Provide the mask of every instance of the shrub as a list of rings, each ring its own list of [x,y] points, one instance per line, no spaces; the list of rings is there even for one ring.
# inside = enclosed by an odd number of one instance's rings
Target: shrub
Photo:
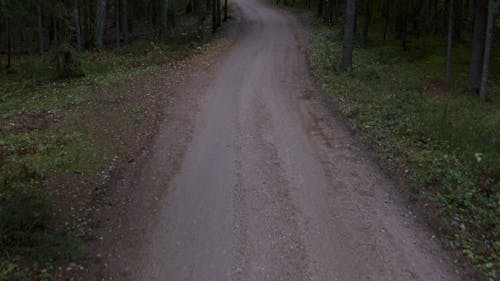
[[[54,57],[56,73],[59,78],[76,78],[81,77],[85,75],[84,71],[81,65],[81,62],[79,58],[77,53],[74,48],[67,44],[62,44],[55,52]]]

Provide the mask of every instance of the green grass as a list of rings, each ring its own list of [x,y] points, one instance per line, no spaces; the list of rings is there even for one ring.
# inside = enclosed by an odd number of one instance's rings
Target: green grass
[[[338,109],[352,122],[352,128],[360,132],[377,151],[380,161],[397,175],[402,176],[407,184],[422,203],[430,203],[438,212],[432,216],[440,220],[443,232],[449,235],[450,246],[459,250],[487,276],[497,278],[500,274],[500,87],[495,77],[500,77],[500,52],[496,48],[492,57],[487,102],[480,104],[478,96],[467,91],[470,50],[468,42],[455,43],[453,51],[453,89],[448,91],[442,82],[444,76],[445,58],[445,37],[431,37],[411,38],[408,51],[403,51],[400,42],[392,39],[384,41],[381,34],[374,30],[370,33],[369,41],[362,44],[357,43],[354,53],[354,70],[349,74],[339,72],[337,66],[342,52],[341,33],[335,28],[327,27],[309,11],[306,17],[312,25],[314,37],[309,50],[315,75],[327,93],[336,97]]]

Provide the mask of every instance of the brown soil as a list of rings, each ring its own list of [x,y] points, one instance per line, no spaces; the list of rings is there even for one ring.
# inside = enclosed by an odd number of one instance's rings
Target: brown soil
[[[420,92],[428,94],[447,95],[451,93],[450,88],[448,84],[444,81],[442,80],[435,79],[427,82],[420,90]]]

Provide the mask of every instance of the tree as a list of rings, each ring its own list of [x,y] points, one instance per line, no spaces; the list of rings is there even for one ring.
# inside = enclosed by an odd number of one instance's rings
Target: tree
[[[83,50],[82,49],[82,45],[81,30],[80,25],[79,6],[79,0],[73,0],[73,22],[75,34],[76,48],[79,51]]]
[[[217,10],[216,6],[217,4],[217,0],[211,0],[211,6],[212,24],[212,33],[215,33],[217,29]]]
[[[160,38],[161,40],[165,40],[167,36],[168,31],[170,27],[169,10],[169,0],[162,0],[161,5],[161,11],[160,16],[161,14],[160,29]]]
[[[457,40],[461,40],[462,36],[462,31],[464,24],[464,2],[468,3],[470,1],[466,0],[456,0],[458,1],[454,1],[453,10],[453,23],[454,21],[453,28],[453,37]]]
[[[224,21],[227,21],[228,17],[228,0],[224,0]]]
[[[370,26],[371,16],[371,1],[369,0],[365,0],[365,15],[363,31],[363,40],[366,42],[368,38],[369,24]]]
[[[326,20],[326,21],[328,24],[333,25],[334,23],[335,13],[336,5],[335,7],[336,1],[334,0],[328,0],[328,11],[326,15],[325,14]]]
[[[128,0],[120,0],[120,28],[123,42],[126,44],[129,42],[129,36],[128,19],[129,21],[128,14]]]
[[[6,69],[12,69],[12,57],[14,49],[15,37],[18,33],[25,25],[24,21],[28,16],[29,11],[30,11],[28,3],[24,1],[12,0],[0,0],[0,20],[3,20],[6,32],[7,40],[7,60]]]
[[[383,12],[384,22],[384,28],[383,37],[385,41],[387,38],[388,27],[390,19],[389,8],[389,0],[384,0],[383,5]]]
[[[12,64],[11,62],[12,52],[12,39],[11,32],[10,21],[7,17],[6,21],[7,37],[7,62],[6,69],[10,69]]]
[[[37,13],[37,28],[39,47],[39,53],[41,54],[45,51],[44,42],[45,41],[44,38],[43,23],[42,18],[42,9],[40,4],[38,4],[36,5]]]
[[[197,18],[197,29],[198,37],[201,38],[202,38],[203,34],[203,29],[204,13],[202,5],[202,0],[194,0],[194,8]]]
[[[120,32],[121,27],[120,20],[120,0],[115,0],[115,21],[116,31],[115,29],[116,47],[119,48],[120,48],[121,35]]]
[[[221,10],[221,0],[214,0],[216,1],[216,5],[217,21],[217,27],[220,27],[222,23]]]
[[[356,4],[356,0],[346,0],[345,17],[344,29],[343,44],[343,50],[341,62],[341,66],[342,70],[347,71],[352,71],[353,49],[355,30]]]
[[[322,17],[323,13],[323,8],[324,0],[318,0],[317,7],[317,15],[318,17]]]
[[[98,48],[102,48],[104,44],[104,37],[106,18],[107,1],[105,0],[96,0],[96,45]]]
[[[407,50],[408,29],[408,22],[409,4],[407,0],[403,0],[402,8],[400,16],[400,36],[403,50]]]
[[[447,47],[446,68],[446,81],[448,85],[451,85],[451,52],[452,48],[453,28],[453,0],[448,0],[448,36]]]
[[[470,68],[470,79],[469,86],[470,90],[478,92],[480,87],[480,83],[483,61],[485,42],[486,21],[487,15],[487,0],[475,0],[474,17],[474,25],[472,47],[472,56]]]
[[[485,42],[484,58],[483,65],[482,76],[480,90],[480,101],[484,102],[486,95],[486,90],[488,78],[488,74],[490,57],[491,52],[492,36],[494,24],[494,17],[495,11],[497,7],[497,0],[489,0],[488,11],[487,26]]]
[[[84,0],[0,0],[0,52],[5,55],[7,65],[11,68],[14,54],[24,54],[33,52],[42,53],[63,43],[67,43],[79,51],[92,47],[103,48],[112,35],[116,48],[129,42],[129,36],[133,31],[139,37],[155,40],[165,39],[177,35],[171,32],[175,24],[176,7],[184,4],[182,0]],[[199,38],[203,38],[203,23],[207,15],[211,12],[215,17],[215,28],[221,25],[221,21],[228,18],[228,1],[214,0],[215,13],[211,11],[212,5],[210,1],[206,8],[204,4],[206,0],[189,0],[192,6],[197,2],[197,21],[192,23],[193,27],[197,26]],[[115,27],[113,34],[106,34],[109,26]],[[141,28],[134,30],[134,23],[139,23]]]

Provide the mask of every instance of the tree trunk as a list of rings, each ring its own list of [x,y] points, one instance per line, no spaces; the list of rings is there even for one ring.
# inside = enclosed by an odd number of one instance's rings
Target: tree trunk
[[[354,15],[354,35],[356,36],[358,33],[358,16],[356,12]],[[357,11],[357,6],[356,9]]]
[[[78,51],[82,51],[82,45],[81,30],[80,26],[79,7],[79,0],[73,0],[73,22],[75,33],[76,48]]]
[[[6,20],[7,39],[7,62],[6,69],[10,70],[11,66],[12,46],[12,40],[10,24],[8,17]]]
[[[41,6],[39,5],[37,5],[37,13],[38,25],[37,29],[38,33],[39,52],[41,55],[44,51],[45,50],[44,45],[44,36],[42,18],[42,13]]]
[[[165,40],[167,39],[168,31],[170,28],[170,21],[169,4],[170,4],[168,0],[162,0],[161,5],[161,9],[160,16],[161,14],[160,27],[160,40]]]
[[[227,21],[228,17],[228,0],[224,0],[224,21]]]
[[[128,0],[121,0],[120,3],[120,24],[122,39],[123,43],[126,44],[129,42],[129,38],[128,15]]]
[[[402,47],[405,52],[407,49],[407,45],[408,25],[408,15],[409,5],[408,1],[403,1],[404,3],[402,9],[402,13],[400,17],[400,37],[402,41]]]
[[[93,13],[91,7],[91,2],[89,1],[85,1],[83,5],[80,6],[80,7],[84,13],[82,13],[83,20],[82,33],[82,47],[83,49],[91,47],[93,41],[94,41],[91,35],[92,26],[93,22],[91,18],[91,16]],[[80,4],[82,4],[81,1]]]
[[[495,11],[494,10],[494,5],[496,4],[496,0],[489,0],[488,16],[487,21],[487,26],[485,44],[484,57],[481,82],[480,89],[480,98],[481,102],[485,102],[486,93],[488,78],[489,64],[491,51],[491,47],[493,34],[494,19],[495,21],[494,15]]]
[[[162,12],[162,0],[151,0],[151,22],[155,29],[159,30],[161,29],[162,21],[160,20],[160,16]]]
[[[368,38],[369,24],[370,26],[371,16],[371,5],[370,0],[365,0],[365,18],[363,30],[363,40],[366,42]]]
[[[56,15],[52,17],[53,33],[53,41],[58,42],[59,38],[57,23]]]
[[[448,37],[447,48],[446,69],[446,81],[448,85],[451,85],[451,52],[452,48],[453,32],[453,0],[448,0]]]
[[[441,26],[441,22],[439,20],[439,13],[438,4],[438,0],[434,0],[433,5],[434,3],[433,14],[432,12],[433,18],[432,16],[433,21],[432,23],[433,29],[433,33],[435,34],[439,33],[439,27]]]
[[[120,0],[115,0],[115,25],[116,29],[115,31],[116,47],[119,48],[120,48],[120,42],[121,38],[120,33]]]
[[[175,3],[172,1],[170,1],[168,5],[168,11],[167,9],[168,15],[168,20],[169,18],[168,24],[169,22],[168,29],[169,31],[175,28],[176,26],[176,14],[175,7],[174,9]]]
[[[222,22],[221,19],[222,19],[221,14],[221,0],[216,0],[217,16],[217,27],[220,27]]]
[[[462,31],[464,16],[463,4],[463,0],[459,0],[454,2],[453,12],[454,16],[453,33],[453,37],[454,37],[456,41],[461,41],[462,37]]]
[[[323,1],[325,0],[318,0],[317,7],[317,15],[318,17],[322,17],[323,13]]]
[[[328,18],[327,20],[328,24],[333,25],[334,19],[334,11],[335,7],[334,0],[329,0],[328,14]]]
[[[383,13],[385,22],[384,25],[384,33],[383,37],[385,41],[387,38],[388,27],[390,19],[389,6],[389,0],[384,0]]]
[[[101,49],[104,45],[104,37],[106,18],[106,0],[97,0],[96,5],[96,47]]]
[[[422,10],[425,2],[423,1],[418,1],[417,7],[412,9],[412,18],[413,28],[413,32],[417,38],[420,38],[421,33],[420,20],[422,16]],[[409,9],[407,9],[407,10],[409,14]]]
[[[203,29],[204,13],[202,7],[202,0],[195,0],[194,3],[194,8],[197,18],[197,30],[198,36],[201,40],[203,37]]]
[[[217,28],[217,11],[216,7],[217,3],[217,0],[211,0],[211,4],[212,10],[211,15],[212,13],[212,33],[214,34],[216,32]]]
[[[352,69],[353,52],[354,36],[355,31],[356,5],[356,0],[346,0],[345,17],[344,29],[343,42],[343,53],[341,63],[341,68],[345,71],[351,71]]]
[[[487,13],[487,0],[477,0],[475,4],[474,21],[474,26],[472,48],[472,57],[470,69],[470,79],[469,86],[470,90],[477,92],[479,91],[481,80],[482,65],[484,60],[483,57],[484,53],[484,49]]]

